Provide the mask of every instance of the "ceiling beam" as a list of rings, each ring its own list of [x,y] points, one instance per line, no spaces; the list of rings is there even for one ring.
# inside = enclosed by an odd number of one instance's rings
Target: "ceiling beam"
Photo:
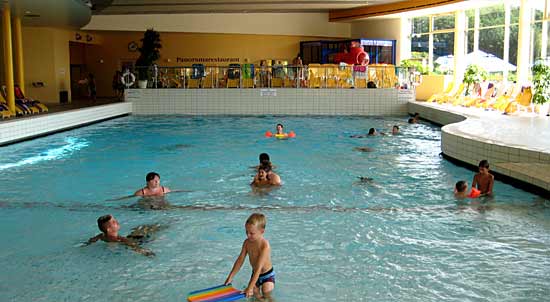
[[[386,15],[422,9],[457,3],[466,1],[464,0],[412,0],[408,1],[404,1],[377,5],[357,7],[358,8],[339,10],[331,10],[329,13],[329,21],[333,22],[338,21],[346,21],[370,17]]]

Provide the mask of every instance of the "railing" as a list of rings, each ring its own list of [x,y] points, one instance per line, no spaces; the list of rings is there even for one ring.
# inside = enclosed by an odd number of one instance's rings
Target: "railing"
[[[137,68],[135,72],[138,78],[147,79],[146,87],[139,88],[176,88],[191,89],[206,88],[210,89],[217,88],[348,88],[395,88],[410,89],[419,84],[421,80],[420,75],[411,68],[401,67],[390,65],[377,65],[361,66],[326,64],[313,64],[302,66],[278,65],[270,66],[260,66],[249,64],[226,66],[206,66],[200,65],[180,67],[165,67]],[[139,87],[137,82],[131,87]]]

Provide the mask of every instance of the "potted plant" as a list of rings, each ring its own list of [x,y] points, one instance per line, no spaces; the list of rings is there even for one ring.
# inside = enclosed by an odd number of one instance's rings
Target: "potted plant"
[[[153,63],[160,58],[160,54],[159,49],[162,48],[160,37],[159,33],[153,29],[149,29],[145,31],[144,36],[141,40],[142,44],[140,48],[138,48],[140,55],[136,62],[136,67],[138,70],[138,84],[140,88],[147,88],[148,72]]]
[[[534,92],[533,97],[533,103],[539,107],[539,113],[544,114],[549,114],[548,107],[548,102],[550,98],[550,66],[549,66],[539,59],[532,67],[533,79]]]
[[[470,64],[466,69],[464,75],[463,83],[466,84],[466,96],[467,94],[468,96],[469,92],[470,85],[478,83],[480,83],[485,80],[486,80],[488,75],[486,71],[481,67],[475,64]]]

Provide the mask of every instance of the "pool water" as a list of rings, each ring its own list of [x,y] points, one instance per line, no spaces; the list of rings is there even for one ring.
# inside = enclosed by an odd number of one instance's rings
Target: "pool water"
[[[440,128],[428,124],[407,125],[406,118],[324,117],[242,117],[131,116],[0,148],[0,225],[3,237],[1,250],[0,301],[183,301],[188,292],[222,283],[229,272],[245,238],[244,222],[252,212],[264,212],[269,217],[265,235],[270,242],[276,278],[274,301],[547,301],[550,287],[550,202],[503,183],[495,182],[495,198],[475,205],[455,200],[452,191],[455,182],[462,179],[471,183],[473,172],[452,164],[440,156]],[[120,221],[123,236],[140,224],[158,223],[166,227],[143,246],[156,252],[156,257],[148,258],[118,245],[101,242],[84,247],[80,244],[98,233],[96,218],[110,212]],[[145,173],[158,171],[163,186],[190,191],[170,194],[163,200],[172,206],[161,210],[148,210],[140,206],[147,202],[137,197],[114,200],[131,194],[145,184]],[[269,191],[254,191],[249,187],[260,152],[268,152],[284,185],[280,188]],[[266,138],[262,134],[279,122],[285,123],[285,131],[295,130],[298,138],[286,140]],[[394,124],[401,126],[401,135],[350,139],[353,134],[366,134],[371,126],[389,133]],[[233,282],[237,288],[245,289],[250,276],[250,267],[247,261]],[[358,152],[355,147],[371,147],[373,152]],[[373,181],[360,183],[358,176],[370,177]]]

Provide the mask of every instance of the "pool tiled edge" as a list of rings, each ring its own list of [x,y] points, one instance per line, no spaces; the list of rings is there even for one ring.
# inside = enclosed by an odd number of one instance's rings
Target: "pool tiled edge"
[[[275,89],[127,89],[127,100],[133,103],[133,114],[139,115],[160,114],[213,115],[256,115],[261,114],[286,115],[404,115],[407,111],[407,102],[414,99],[414,90],[386,89],[312,89],[279,88]]]
[[[499,136],[488,138],[469,134],[467,130],[470,122],[475,123],[476,128],[480,124],[488,129],[487,133],[491,133],[490,129],[499,127],[494,118],[484,122],[484,118],[475,114],[469,115],[458,112],[444,106],[422,102],[410,101],[407,108],[410,113],[418,112],[422,118],[438,124],[443,125],[441,137],[441,148],[444,155],[469,165],[477,166],[481,159],[487,159],[491,164],[491,170],[505,176],[543,189],[546,193],[550,193],[550,152],[540,145],[526,143],[523,145],[507,143],[499,140]],[[502,116],[501,123],[506,123],[515,117]],[[501,135],[509,135],[504,130]],[[524,140],[529,141],[529,137]],[[542,131],[547,129],[538,129]],[[550,148],[550,142],[547,147]]]
[[[10,120],[0,123],[0,146],[9,144],[65,130],[82,126],[112,118],[132,113],[132,103],[125,102],[72,110],[62,112],[45,114],[26,118]]]

